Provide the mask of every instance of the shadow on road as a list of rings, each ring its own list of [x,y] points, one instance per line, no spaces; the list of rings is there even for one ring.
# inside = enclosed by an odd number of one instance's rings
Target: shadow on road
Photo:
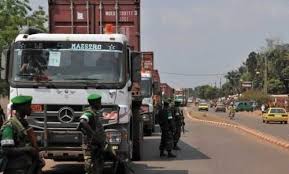
[[[83,164],[81,163],[60,163],[62,164],[57,164],[51,167],[50,169],[43,172],[45,174],[79,174],[84,173],[83,166]]]
[[[211,158],[201,152],[197,149],[188,144],[183,141],[180,140],[179,145],[179,146],[182,150],[173,152],[177,154],[177,158],[174,159],[162,158],[159,157],[159,150],[160,136],[153,136],[151,137],[146,137],[144,143],[144,152],[143,161],[164,161],[183,160],[195,160],[209,159]]]
[[[169,170],[165,169],[162,167],[157,167],[149,166],[146,164],[134,164],[133,168],[135,173],[136,174],[188,174],[188,170]]]

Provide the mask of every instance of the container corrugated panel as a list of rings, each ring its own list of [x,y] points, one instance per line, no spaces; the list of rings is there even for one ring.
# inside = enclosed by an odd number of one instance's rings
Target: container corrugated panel
[[[164,83],[161,83],[161,86],[160,84],[162,92],[164,92],[164,96],[168,97],[172,97],[173,95],[173,88],[171,88],[168,84]]]
[[[153,73],[153,78],[154,82],[159,83],[160,83],[160,78],[158,70],[154,70]]]
[[[153,72],[154,68],[154,56],[153,52],[142,52],[142,71],[145,72]]]
[[[106,23],[107,24],[111,24],[113,29],[113,33],[118,33],[125,34],[133,51],[140,51],[140,0],[49,0],[49,28],[51,33],[63,33],[70,34],[68,33],[83,34],[100,34],[104,33]]]

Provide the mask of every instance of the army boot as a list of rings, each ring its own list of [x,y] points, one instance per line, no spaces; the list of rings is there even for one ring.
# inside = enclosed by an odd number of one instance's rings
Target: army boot
[[[163,150],[161,150],[160,153],[160,157],[162,157],[166,156]]]
[[[168,158],[176,158],[176,154],[175,156],[171,151],[168,151]]]
[[[181,148],[179,146],[175,145],[173,149],[174,150],[181,150]]]

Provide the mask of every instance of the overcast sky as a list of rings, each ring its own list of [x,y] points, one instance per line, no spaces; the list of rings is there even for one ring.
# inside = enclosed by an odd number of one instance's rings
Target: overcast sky
[[[161,80],[175,87],[192,87],[204,84],[219,84],[220,77],[180,76],[166,74],[165,72],[185,74],[220,74],[225,73],[238,67],[246,58],[250,51],[258,51],[265,43],[265,38],[278,38],[287,43],[289,39],[289,0],[142,0],[141,33],[142,31],[142,50],[147,52],[151,50],[155,52],[155,66],[161,73]],[[40,5],[47,7],[47,0],[30,0],[33,7]]]

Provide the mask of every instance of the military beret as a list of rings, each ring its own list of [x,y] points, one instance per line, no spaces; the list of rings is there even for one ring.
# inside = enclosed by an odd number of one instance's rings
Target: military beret
[[[90,94],[87,98],[88,101],[100,100],[102,98],[101,95],[97,94]]]
[[[17,105],[31,104],[32,100],[32,96],[17,96],[11,99],[12,104]]]

